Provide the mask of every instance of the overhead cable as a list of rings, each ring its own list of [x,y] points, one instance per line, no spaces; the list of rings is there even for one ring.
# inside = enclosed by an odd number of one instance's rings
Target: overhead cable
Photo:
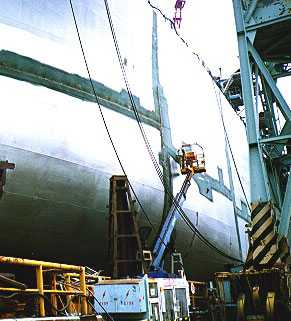
[[[229,148],[233,162],[238,179],[247,205],[250,212],[251,212],[251,207],[248,200],[242,181],[241,176],[238,169],[232,148],[230,142],[227,129],[226,130],[226,126],[223,114],[221,98],[220,93],[221,92],[217,93],[217,92],[215,84],[213,83],[214,90],[217,103],[218,107],[219,107],[219,111],[223,127],[224,133],[226,138],[227,144]]]
[[[131,183],[127,176],[125,169],[123,165],[112,137],[109,130],[101,105],[94,86],[86,56],[78,25],[73,5],[72,0],[69,0],[71,10],[77,35],[83,58],[92,90],[94,96],[104,125],[107,134],[115,154],[119,164],[123,173],[127,178],[131,191],[132,191],[135,198],[141,209],[142,213],[143,214],[154,231],[156,232],[156,228],[151,221],[149,217],[141,203]]]
[[[204,69],[208,73],[212,80],[217,101],[217,103],[220,109],[220,112],[224,130],[226,137],[235,168],[245,199],[249,209],[251,212],[251,208],[246,195],[238,169],[236,163],[232,150],[227,132],[224,120],[222,113],[221,103],[220,92],[219,94],[219,98],[216,90],[216,86],[221,92],[221,87],[219,86],[217,82],[217,78],[213,75],[210,69],[207,65],[205,61],[197,52],[193,51],[191,51],[193,55],[197,58],[198,61]],[[164,19],[170,23],[171,27],[175,32],[176,34],[185,45],[188,48],[190,48],[190,44],[181,36],[176,27],[172,19],[171,19],[165,15],[161,9],[153,5],[150,0],[147,0],[148,3],[152,8],[153,9],[157,11],[162,15]]]
[[[213,244],[195,227],[173,195],[169,187],[165,182],[163,178],[163,174],[156,159],[142,124],[130,87],[119,47],[113,23],[109,6],[107,0],[104,0],[104,2],[111,31],[122,74],[126,87],[130,102],[137,122],[143,138],[147,149],[156,171],[166,192],[175,208],[178,212],[185,223],[191,230],[192,232],[197,234],[197,236],[205,245],[214,250],[222,256],[231,260],[239,262],[243,262],[239,259],[231,256],[227,254],[223,251],[218,248]]]
[[[171,29],[174,30],[174,31],[182,43],[189,49],[190,49],[192,54],[198,61],[203,68],[215,82],[217,85],[217,79],[212,73],[210,69],[207,65],[204,59],[195,51],[191,49],[191,46],[188,41],[184,39],[178,31],[174,22],[171,18],[167,17],[162,10],[158,7],[152,4],[151,0],[147,0],[147,2],[150,6],[153,9],[159,13],[165,20],[169,22]]]

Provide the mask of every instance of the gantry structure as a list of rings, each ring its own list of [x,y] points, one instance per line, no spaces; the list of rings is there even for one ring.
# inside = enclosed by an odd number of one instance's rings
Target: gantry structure
[[[232,90],[228,97],[235,97],[236,104],[240,95],[245,109],[245,119],[249,149],[252,218],[249,232],[250,246],[245,268],[268,268],[286,260],[289,251],[287,243],[291,244],[291,234],[288,235],[291,213],[291,177],[290,173],[291,157],[291,111],[287,101],[279,87],[282,78],[291,76],[291,0],[233,0],[233,4],[239,52],[240,71],[235,73],[235,86],[226,88],[226,96],[228,88]],[[238,73],[240,74],[240,86],[237,86]],[[238,89],[237,93],[233,92],[234,87]]]

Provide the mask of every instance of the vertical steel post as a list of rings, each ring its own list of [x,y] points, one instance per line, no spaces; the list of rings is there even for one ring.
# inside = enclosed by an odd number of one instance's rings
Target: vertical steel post
[[[246,111],[247,133],[249,148],[249,158],[251,182],[251,203],[268,201],[267,190],[262,159],[261,158],[258,140],[259,137],[257,115],[255,108],[253,93],[253,86],[247,42],[246,33],[243,20],[243,16],[241,0],[233,0],[233,4],[237,34],[241,71],[241,78],[243,90],[243,98]]]
[[[118,275],[118,267],[117,258],[118,260],[117,253],[117,238],[118,230],[117,228],[118,224],[116,212],[117,210],[117,197],[116,193],[117,187],[116,188],[117,183],[116,180],[113,180],[112,183],[112,194],[113,192],[112,199],[112,213],[116,213],[114,214],[112,219],[113,221],[113,232],[111,241],[113,242],[113,265],[112,276],[116,278]]]
[[[248,50],[251,54],[255,62],[270,88],[274,95],[274,96],[279,104],[278,105],[279,108],[283,116],[285,117],[286,121],[291,121],[291,111],[284,97],[281,92],[278,88],[275,82],[260,56],[256,49],[254,47],[248,39],[246,42]]]
[[[82,293],[81,306],[81,314],[83,315],[87,315],[87,299],[86,282],[85,267],[81,267],[80,278],[80,289]]]
[[[66,295],[66,301],[68,309],[68,313],[71,314],[74,312],[73,309],[73,305],[71,301],[72,299],[72,295]],[[66,274],[65,275],[65,284],[66,282],[65,286],[66,290],[71,291],[72,291],[72,287],[70,286],[71,280],[70,275]]]
[[[289,244],[291,244],[291,235],[288,235],[289,228],[290,224],[291,212],[291,174],[289,174],[286,190],[281,213],[281,217],[279,226],[278,230],[280,234],[286,236],[288,239]]]
[[[44,317],[45,315],[44,295],[43,280],[43,272],[42,265],[40,265],[36,267],[36,275],[37,285],[39,296],[38,300],[39,308],[39,313],[40,317]]]
[[[52,313],[55,317],[57,314],[57,295],[52,293],[51,296],[51,303],[52,309]],[[51,278],[52,276],[51,283],[51,288],[52,290],[56,290],[57,289],[56,272],[52,272]]]
[[[225,152],[227,164],[228,174],[229,180],[229,184],[231,192],[233,208],[234,217],[236,230],[238,244],[239,254],[240,259],[243,260],[243,256],[241,240],[240,233],[238,217],[236,207],[235,195],[234,190],[234,186],[232,173],[230,159],[227,141],[227,137],[225,133]]]

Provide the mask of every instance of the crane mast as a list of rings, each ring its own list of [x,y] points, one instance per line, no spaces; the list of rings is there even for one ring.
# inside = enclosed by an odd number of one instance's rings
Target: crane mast
[[[247,136],[249,147],[250,181],[251,185],[251,224],[249,232],[250,245],[245,268],[250,269],[270,268],[276,265],[285,263],[289,253],[288,244],[291,240],[288,234],[291,214],[291,177],[290,173],[291,157],[291,110],[278,85],[278,80],[283,77],[290,76],[291,52],[291,14],[291,1],[267,1],[233,0],[240,64],[241,91],[245,110]]]
[[[290,172],[291,160],[291,110],[278,84],[282,77],[287,77],[291,75],[291,1],[281,0],[232,0],[233,4],[240,61],[240,71],[235,73],[222,90],[236,111],[243,105],[245,109],[245,120],[249,150],[250,179],[251,195],[251,220],[248,231],[249,237],[249,249],[243,271],[236,273],[216,273],[216,279],[221,298],[226,298],[225,294],[231,292],[225,289],[227,284],[236,289],[238,293],[231,295],[236,307],[236,321],[255,320],[290,320],[291,314],[290,304],[291,300],[290,291],[290,284],[287,261],[291,236],[289,232],[291,212],[291,176]]]

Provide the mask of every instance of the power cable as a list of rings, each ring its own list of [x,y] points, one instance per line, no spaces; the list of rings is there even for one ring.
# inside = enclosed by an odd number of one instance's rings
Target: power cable
[[[221,255],[231,260],[242,262],[241,260],[231,256],[225,253],[219,249],[203,236],[200,231],[196,228],[188,217],[183,210],[179,203],[178,203],[169,189],[163,178],[163,175],[160,169],[157,161],[153,153],[149,142],[140,119],[138,110],[137,110],[129,84],[126,73],[124,65],[120,51],[111,15],[109,6],[107,0],[104,0],[104,2],[111,31],[115,47],[119,62],[123,77],[127,90],[128,95],[140,130],[145,143],[147,149],[156,171],[166,192],[170,198],[176,209],[186,224],[193,232],[197,233],[198,238],[206,245],[214,250]]]
[[[92,291],[87,288],[87,291],[91,294],[93,298],[105,313],[111,321],[114,321],[114,319],[107,311],[96,297]]]
[[[160,8],[152,4],[153,3],[149,0],[147,0],[147,2],[150,6],[153,9],[161,14],[165,20],[169,22],[170,24],[171,29],[174,30],[174,31],[183,44],[189,49],[191,50],[190,47],[191,46],[188,41],[185,40],[178,31],[175,24],[173,20],[166,16]],[[191,52],[192,54],[198,61],[203,68],[209,75],[213,80],[220,89],[218,82],[217,84],[217,79],[212,73],[210,69],[207,65],[205,61],[196,51],[192,50]]]
[[[71,10],[74,22],[75,27],[77,34],[84,62],[87,72],[91,87],[103,122],[104,126],[113,149],[119,164],[124,175],[127,177],[130,188],[133,193],[136,200],[140,207],[143,214],[154,231],[156,232],[156,229],[146,212],[141,203],[131,183],[128,178],[124,167],[122,163],[114,143],[113,139],[111,135],[105,118],[103,112],[101,105],[94,86],[91,75],[84,48],[83,43],[81,38],[77,21],[72,1],[73,0],[69,0]]]
[[[164,185],[165,191],[169,196],[180,215],[186,224],[193,232],[197,233],[201,241],[211,248],[215,250],[220,254],[232,260],[241,261],[236,258],[230,256],[220,250],[214,245],[207,240],[198,230],[189,219],[181,207],[176,201],[163,179],[163,175],[152,152],[145,133],[142,126],[139,116],[138,112],[135,105],[129,85],[120,52],[117,40],[115,33],[110,11],[107,0],[104,0],[105,5],[112,34],[117,53],[119,60],[120,65],[128,91],[128,95],[129,95],[133,110],[135,110],[136,119],[141,130],[147,147],[149,145],[148,151],[153,162],[154,166],[163,185]]]
[[[226,138],[227,144],[229,148],[233,162],[236,172],[242,191],[244,196],[245,200],[250,212],[251,212],[251,207],[247,198],[246,194],[242,181],[236,162],[232,148],[230,142],[228,134],[226,127],[222,109],[222,105],[220,93],[217,93],[217,91],[214,82],[212,82],[218,107],[219,107],[219,111],[223,127],[225,136]]]
[[[95,296],[93,292],[87,287],[86,290],[90,293],[93,298],[101,308],[104,312],[107,317],[108,317],[110,321],[115,321],[113,317],[111,315],[104,307],[100,302]],[[70,283],[65,282],[61,282],[59,281],[60,284],[67,285],[77,290],[80,290],[80,287],[75,286]],[[90,305],[94,310],[96,313],[97,314],[95,307],[90,304]],[[86,298],[91,298],[90,296],[86,295]],[[90,302],[88,301],[87,301],[88,303]]]
[[[147,137],[143,127],[142,124],[134,99],[132,94],[127,76],[124,65],[119,47],[118,42],[114,28],[109,6],[107,0],[104,0],[104,2],[110,27],[115,47],[123,77],[126,87],[132,108],[140,130],[145,143],[147,149],[153,162],[155,168],[161,180],[162,178],[163,180],[163,175],[156,160],[150,144]]]
[[[197,59],[206,72],[208,73],[211,78],[213,83],[217,101],[219,107],[221,112],[220,112],[223,125],[226,136],[227,141],[231,154],[235,168],[240,184],[242,188],[245,199],[249,209],[251,212],[251,208],[246,196],[246,195],[237,166],[234,157],[230,143],[227,133],[222,113],[221,102],[220,94],[218,100],[217,93],[215,87],[216,85],[220,91],[222,90],[218,83],[216,78],[212,73],[210,69],[207,65],[204,60],[197,52],[193,51],[192,52],[192,53]],[[164,14],[161,9],[153,5],[150,0],[147,1],[150,6],[157,11],[163,16],[165,20],[169,21],[171,25],[171,28],[174,29],[174,30],[176,34],[185,45],[188,49],[190,47],[189,43],[180,35],[172,19],[171,19]]]
[[[246,195],[242,182],[236,163],[232,150],[226,129],[223,116],[222,114],[221,101],[220,94],[218,99],[216,89],[216,85],[220,91],[222,90],[218,83],[216,78],[212,73],[210,69],[207,65],[205,61],[197,52],[193,51],[192,50],[192,54],[196,57],[198,61],[211,78],[213,83],[214,89],[216,96],[217,102],[220,109],[220,112],[223,125],[226,136],[227,143],[229,147],[237,175],[247,204],[250,211],[251,213],[251,208],[246,196]],[[176,34],[185,45],[187,48],[191,48],[188,42],[183,38],[177,30],[177,29],[173,20],[166,16],[161,9],[153,5],[150,0],[147,1],[151,8],[159,12],[163,17],[166,21],[170,22],[171,28],[174,30]]]

